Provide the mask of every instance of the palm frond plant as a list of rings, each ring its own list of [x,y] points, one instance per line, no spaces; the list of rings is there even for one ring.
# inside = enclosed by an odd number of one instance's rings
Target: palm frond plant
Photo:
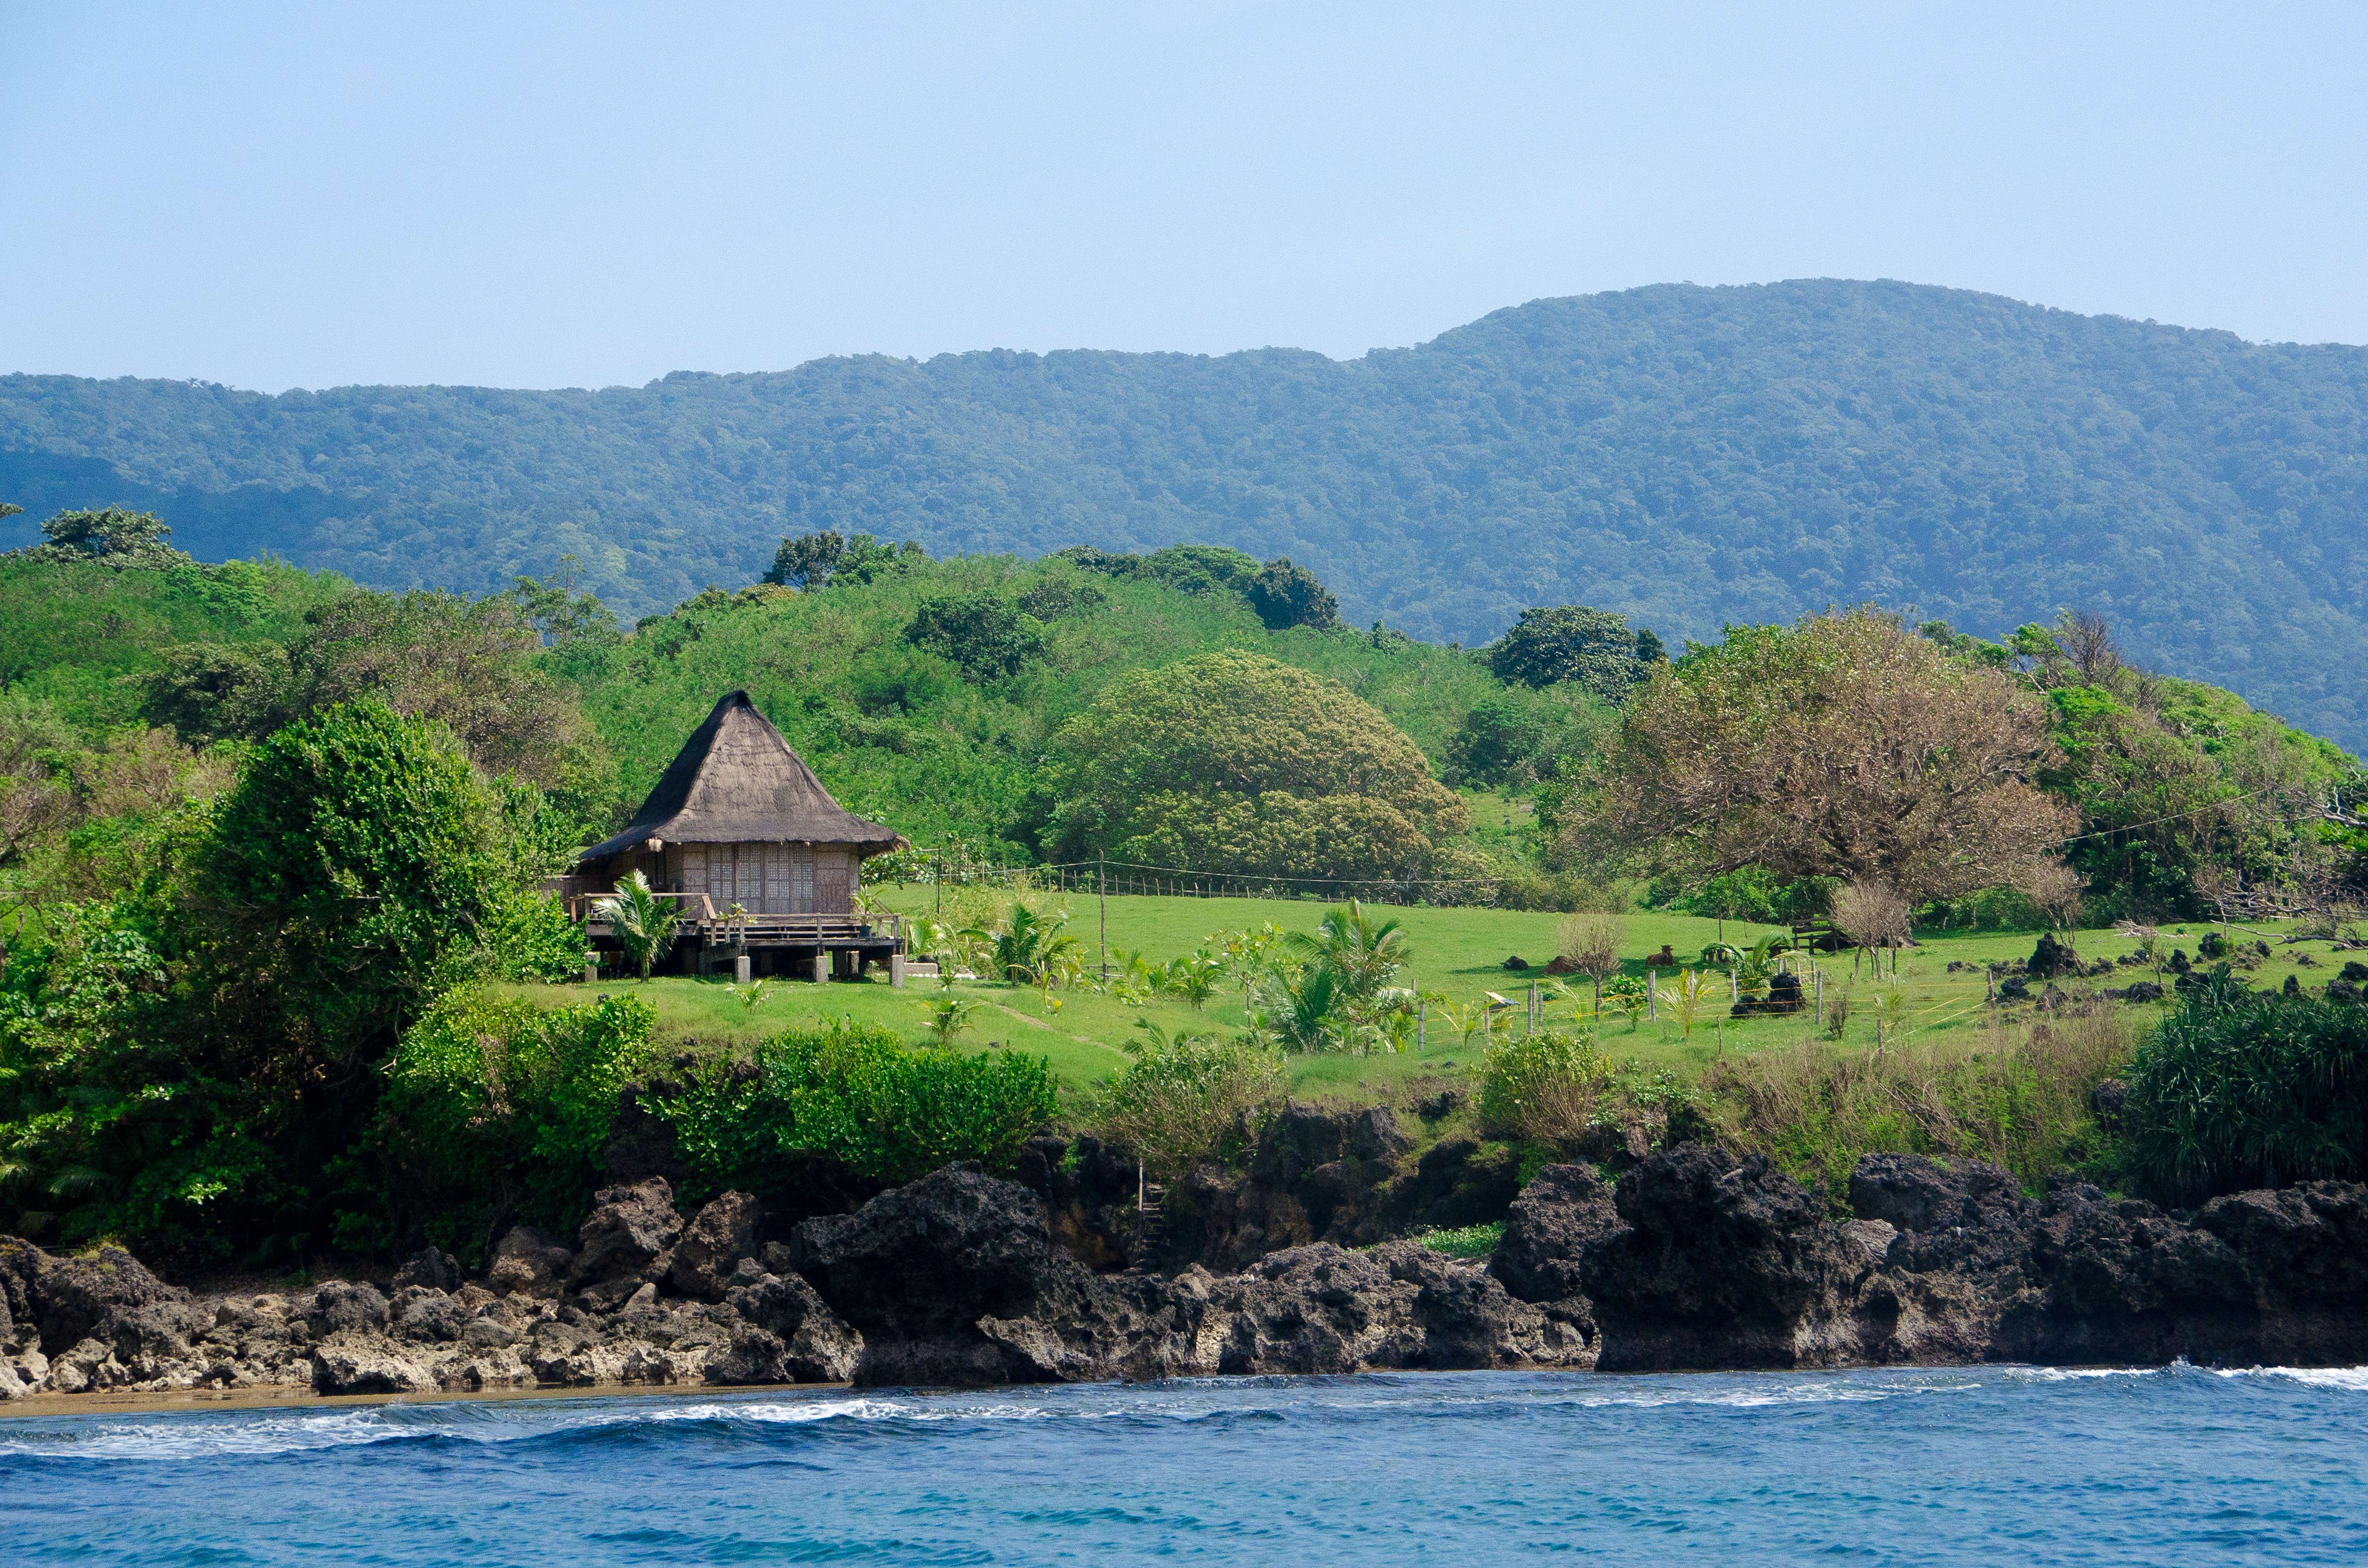
[[[1714,1001],[1714,989],[1703,977],[1705,971],[1694,969],[1680,971],[1670,985],[1659,987],[1655,994],[1660,1005],[1669,1009],[1671,1017],[1679,1024],[1682,1038],[1690,1041],[1692,1029]]]
[[[1053,994],[1055,990],[1078,986],[1084,983],[1087,969],[1082,951],[1074,938],[1063,938],[1064,946],[1058,946],[1039,963],[1036,978],[1047,1015],[1057,1013],[1064,1003]]]
[[[642,981],[647,982],[655,964],[663,960],[674,942],[680,917],[677,905],[655,892],[642,870],[631,871],[611,894],[598,900],[596,906],[608,921],[629,959],[636,965]]]
[[[1184,1001],[1196,1011],[1202,1010],[1216,993],[1224,976],[1224,966],[1215,958],[1202,950],[1170,961],[1166,967],[1162,989]]]
[[[772,994],[768,982],[762,978],[750,981],[746,985],[728,984],[725,989],[742,1005],[744,1017],[752,1018],[756,1011]]]
[[[1342,1008],[1348,999],[1338,972],[1327,964],[1310,965],[1294,979],[1281,983],[1280,1007],[1271,1019],[1288,1050],[1310,1052],[1327,1051],[1345,1043],[1341,1036]]]
[[[1909,996],[1896,979],[1878,994],[1876,1006],[1877,1040],[1878,1047],[1887,1041],[1896,1045],[1908,1031],[1911,1014]]]
[[[1326,910],[1315,933],[1292,933],[1289,946],[1312,965],[1335,970],[1345,995],[1369,997],[1388,984],[1410,959],[1408,943],[1396,919],[1376,922],[1365,913],[1360,902],[1352,899],[1346,906]]]
[[[989,931],[973,927],[963,934],[985,946],[991,971],[998,978],[1012,985],[1040,985],[1058,957],[1078,953],[1077,938],[1064,932],[1065,917],[1042,915],[1022,902],[1012,903],[1001,930]]]
[[[956,1037],[972,1027],[971,1016],[975,1009],[976,1004],[948,998],[940,998],[920,1003],[932,1045],[939,1049],[951,1049]]]
[[[1504,1031],[1509,1017],[1509,1014],[1485,1002],[1460,1005],[1441,1002],[1441,1013],[1451,1028],[1456,1031],[1463,1047],[1469,1049],[1477,1041],[1485,1048]]]
[[[1418,999],[1413,990],[1403,988],[1385,988],[1375,999],[1372,1015],[1373,1037],[1378,1048],[1390,1054],[1404,1054],[1415,1048],[1417,1041]]]
[[[947,949],[951,933],[949,927],[930,915],[925,914],[912,916],[906,926],[906,951],[916,960],[933,960]]]
[[[1195,1044],[1214,1044],[1216,1036],[1205,1032],[1180,1030],[1170,1033],[1147,1017],[1137,1017],[1133,1027],[1146,1037],[1141,1040],[1130,1038],[1122,1042],[1123,1049],[1131,1055],[1142,1055]]]

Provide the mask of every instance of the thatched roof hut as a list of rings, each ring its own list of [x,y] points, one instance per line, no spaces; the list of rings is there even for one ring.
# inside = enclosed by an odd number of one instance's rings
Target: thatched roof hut
[[[850,908],[857,867],[866,858],[906,846],[900,835],[844,810],[743,690],[725,695],[683,746],[625,830],[583,852],[576,873],[583,883],[610,886],[632,870],[640,869],[661,892],[707,895],[719,911],[736,902],[750,914],[842,914]]]

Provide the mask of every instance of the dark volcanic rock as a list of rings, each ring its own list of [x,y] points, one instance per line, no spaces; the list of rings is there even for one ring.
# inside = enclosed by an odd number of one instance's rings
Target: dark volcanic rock
[[[756,1199],[742,1192],[725,1192],[703,1207],[674,1243],[668,1278],[673,1289],[688,1298],[719,1302],[731,1286],[731,1275],[741,1260],[757,1256],[763,1210]]]
[[[434,1343],[459,1340],[472,1315],[462,1303],[441,1290],[411,1284],[399,1290],[387,1306],[392,1332],[404,1340]]]
[[[1851,1245],[1806,1191],[1758,1157],[1740,1161],[1722,1150],[1689,1145],[1653,1155],[1620,1179],[1613,1201],[1627,1228],[1587,1246],[1580,1269],[1583,1288],[1603,1333],[1601,1369],[1628,1370],[1834,1365],[1851,1358],[1847,1306],[1870,1266],[1862,1248]]]
[[[1167,1189],[1165,1209],[1165,1255],[1169,1266],[1190,1264],[1225,1274],[1235,1271],[1269,1254],[1310,1243],[1318,1235],[1305,1206],[1291,1192],[1254,1179],[1233,1178],[1212,1165],[1201,1165]]]
[[[317,1289],[306,1316],[306,1323],[316,1338],[347,1331],[384,1329],[390,1323],[391,1310],[389,1301],[375,1286],[367,1282],[336,1281]]]
[[[1922,1233],[2010,1221],[2032,1209],[2010,1176],[1996,1167],[1975,1163],[1952,1168],[1918,1155],[1876,1154],[1862,1158],[1852,1174],[1847,1190],[1851,1210],[1860,1219],[1884,1221],[1901,1232]]]
[[[1071,1142],[1056,1136],[1031,1138],[1019,1155],[1014,1178],[1043,1199],[1054,1241],[1092,1269],[1107,1270],[1123,1267],[1142,1240],[1130,1220],[1139,1189],[1137,1163],[1087,1136]]]
[[[31,1281],[30,1302],[44,1350],[53,1356],[86,1338],[105,1336],[101,1331],[128,1312],[186,1303],[187,1292],[164,1284],[121,1247],[103,1246],[84,1256],[47,1258]]]
[[[728,1295],[729,1307],[744,1323],[733,1332],[727,1353],[708,1362],[705,1374],[709,1381],[740,1383],[846,1381],[853,1377],[863,1349],[863,1338],[838,1317],[802,1277],[745,1271]]]
[[[571,1285],[580,1290],[641,1280],[680,1235],[684,1222],[672,1206],[671,1187],[663,1177],[652,1176],[631,1186],[607,1187],[595,1194],[595,1207],[579,1229],[579,1246],[568,1276]]]
[[[1243,1268],[1264,1255],[1323,1239],[1345,1246],[1374,1244],[1420,1228],[1464,1226],[1498,1221],[1519,1188],[1519,1155],[1508,1147],[1460,1137],[1442,1140],[1408,1169],[1412,1143],[1391,1108],[1337,1109],[1293,1101],[1269,1121],[1241,1178],[1205,1165],[1169,1187],[1165,1203],[1166,1237],[1156,1255],[1167,1268],[1197,1264],[1219,1271]]]
[[[1503,1233],[1488,1263],[1489,1271],[1513,1297],[1538,1304],[1582,1298],[1580,1259],[1587,1247],[1624,1229],[1614,1205],[1612,1187],[1582,1165],[1554,1165],[1543,1168],[1510,1204]]]
[[[982,1385],[1038,1379],[1030,1368],[978,1328],[980,1319],[1035,1319],[1064,1304],[1084,1267],[1053,1249],[1042,1200],[1024,1187],[993,1178],[973,1165],[950,1167],[879,1197],[851,1215],[815,1218],[799,1224],[790,1244],[794,1266],[839,1315],[863,1335],[864,1352],[855,1381],[867,1383]]]
[[[392,1282],[392,1288],[397,1290],[415,1286],[448,1292],[459,1289],[464,1278],[456,1258],[450,1254],[430,1246],[407,1260],[396,1272]]]
[[[1411,1176],[1401,1179],[1385,1210],[1413,1226],[1452,1228],[1489,1223],[1504,1217],[1520,1188],[1518,1153],[1505,1145],[1485,1144],[1467,1138],[1449,1138],[1424,1153]]]
[[[2059,942],[2052,933],[2043,933],[2025,966],[2026,973],[2033,979],[2051,979],[2065,975],[2078,975],[2084,971],[2084,966],[2077,954],[2068,944]]]
[[[1508,1295],[1485,1271],[1410,1242],[1395,1242],[1363,1254],[1321,1243],[1272,1255],[1241,1275],[1209,1283],[1203,1336],[1219,1346],[1213,1371],[1245,1374],[1314,1374],[1390,1369],[1585,1365],[1588,1348],[1577,1332]]]
[[[556,1295],[574,1262],[574,1254],[543,1233],[532,1227],[521,1225],[511,1228],[495,1246],[487,1275],[487,1287],[499,1294],[518,1293],[537,1297]]]
[[[48,1256],[33,1243],[13,1236],[0,1236],[0,1336],[5,1336],[18,1325],[30,1325],[38,1332],[40,1313],[36,1306],[36,1281],[48,1266]]]

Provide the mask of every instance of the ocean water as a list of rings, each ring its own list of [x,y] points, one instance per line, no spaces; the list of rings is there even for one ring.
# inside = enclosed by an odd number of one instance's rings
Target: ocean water
[[[14,1563],[1130,1563],[1143,1562],[1338,1564],[1593,1560],[1623,1563],[2357,1563],[2368,1560],[2368,1370],[2215,1372],[2181,1368],[2144,1371],[1968,1370],[1632,1377],[1495,1373],[1205,1381],[939,1394],[803,1391],[117,1415],[42,1414],[0,1419],[0,1562]]]

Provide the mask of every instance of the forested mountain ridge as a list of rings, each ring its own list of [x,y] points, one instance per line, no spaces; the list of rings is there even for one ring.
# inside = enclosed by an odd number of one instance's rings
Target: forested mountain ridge
[[[1210,357],[1080,352],[825,359],[774,375],[677,374],[642,388],[575,392],[365,387],[272,397],[190,383],[0,377],[0,495],[28,506],[7,544],[56,507],[120,499],[163,511],[181,544],[210,557],[269,550],[376,585],[490,587],[577,555],[588,587],[635,611],[757,574],[780,535],[823,528],[916,539],[941,552],[1221,541],[1315,565],[1358,622],[1382,617],[1421,638],[1485,640],[1527,605],[1588,601],[1683,636],[1869,598],[1992,634],[2072,605],[2107,615],[2134,657],[2222,684],[2347,745],[2368,744],[2368,597],[2359,569],[2368,496],[2368,348],[2278,346],[1907,284],[1810,281],[1747,288],[1661,287],[1508,308],[1420,346],[1343,361],[1283,349]]]

